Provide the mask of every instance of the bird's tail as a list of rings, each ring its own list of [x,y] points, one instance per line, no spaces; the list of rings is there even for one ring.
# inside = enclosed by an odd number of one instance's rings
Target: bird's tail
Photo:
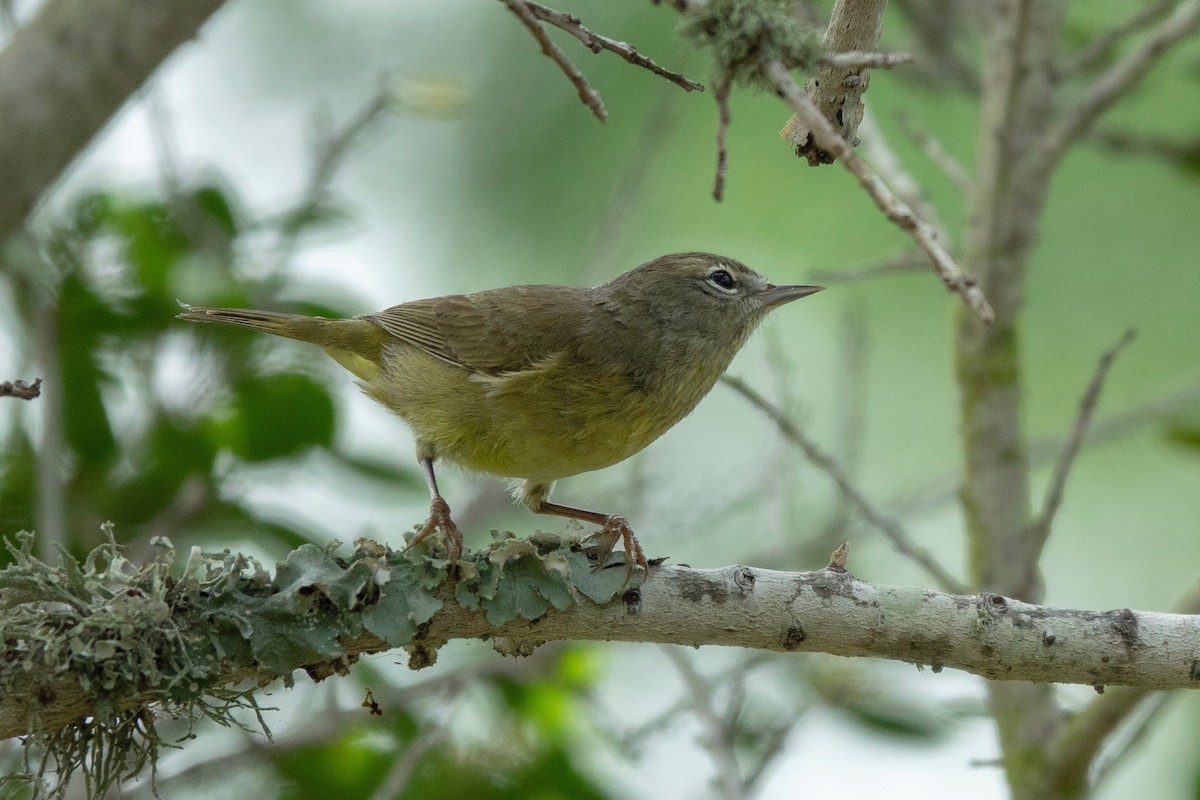
[[[185,305],[178,318],[191,321],[237,325],[263,332],[312,343],[324,347],[344,345],[345,333],[343,329],[358,320],[330,319],[293,314],[249,309],[194,307]]]

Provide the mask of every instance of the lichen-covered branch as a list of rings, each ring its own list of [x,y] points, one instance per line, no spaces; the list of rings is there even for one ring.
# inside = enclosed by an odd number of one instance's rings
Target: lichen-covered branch
[[[487,638],[500,642],[507,653],[527,653],[547,640],[581,640],[723,645],[768,650],[888,658],[915,664],[956,668],[993,679],[1134,685],[1149,688],[1200,688],[1200,617],[1149,612],[1067,610],[1027,604],[992,594],[960,595],[862,582],[835,565],[813,572],[790,573],[739,566],[705,570],[657,565],[648,580],[625,584],[623,568],[592,571],[587,554],[573,541],[546,536],[531,541],[504,539],[460,562],[457,583],[447,580],[447,563],[435,556],[396,553],[366,540],[344,557],[309,544],[293,552],[271,574],[239,555],[205,559],[193,551],[180,577],[173,577],[174,553],[166,547],[151,564],[131,565],[110,544],[82,563],[53,569],[31,556],[28,543],[12,548],[17,562],[1,572],[0,737],[56,730],[86,717],[132,713],[153,702],[184,709],[215,689],[248,679],[266,682],[303,667],[316,680],[345,671],[359,655],[404,646],[414,669],[432,663],[441,644],[457,638]]]

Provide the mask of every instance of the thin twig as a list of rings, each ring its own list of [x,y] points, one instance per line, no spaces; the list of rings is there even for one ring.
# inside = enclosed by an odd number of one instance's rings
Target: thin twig
[[[586,78],[570,59],[549,37],[526,0],[502,0],[509,9],[527,28],[539,44],[544,54],[556,63],[572,84],[576,87],[580,100],[589,108],[599,121],[606,122],[607,115],[601,96],[589,83]]]
[[[928,269],[927,261],[920,251],[913,248],[881,260],[844,270],[814,271],[811,276],[814,281],[824,285],[844,284],[855,283],[882,277],[923,272]]]
[[[902,132],[924,153],[927,158],[943,172],[961,193],[967,194],[971,187],[971,176],[954,155],[949,152],[936,137],[922,127],[907,113],[901,112],[896,115],[896,120]]]
[[[13,397],[25,400],[31,400],[40,396],[40,388],[43,380],[40,377],[29,383],[19,380],[11,382],[0,382],[0,397]]]
[[[1098,77],[1083,98],[1073,106],[1064,110],[1047,132],[1042,146],[1048,169],[1058,161],[1072,144],[1088,133],[1097,119],[1139,83],[1173,46],[1200,29],[1200,0],[1192,0],[1179,5],[1172,14],[1156,26],[1138,48],[1129,53]]]
[[[607,50],[620,56],[629,63],[646,69],[658,75],[688,91],[704,91],[704,85],[689,79],[679,73],[665,69],[649,58],[639,53],[634,46],[593,32],[582,24],[580,18],[572,14],[548,8],[528,0],[524,0],[527,7],[536,18],[562,29],[578,39],[595,54]]]
[[[1155,22],[1169,12],[1180,0],[1159,0],[1159,2],[1145,6],[1120,23],[1095,37],[1083,48],[1067,60],[1057,71],[1060,79],[1069,77],[1078,73],[1089,71],[1103,60],[1108,57],[1112,50],[1126,38],[1142,28]]]
[[[1164,397],[1157,396],[1146,402],[1096,421],[1092,426],[1087,440],[1093,445],[1132,434],[1152,424],[1200,405],[1200,381]],[[909,492],[889,502],[886,506],[899,516],[904,517],[944,506],[955,501],[960,492],[959,472],[943,474],[928,481],[924,488]],[[1035,441],[1028,449],[1030,465],[1036,467],[1051,461],[1060,453],[1065,445],[1066,437],[1051,437]]]
[[[1169,161],[1181,168],[1193,170],[1200,164],[1200,139],[1178,140],[1162,136],[1138,134],[1124,131],[1107,130],[1098,132],[1092,137],[1092,141],[1117,153],[1144,155],[1156,157]]]
[[[828,66],[840,69],[859,69],[874,68],[887,69],[892,67],[914,63],[915,59],[910,53],[904,52],[889,53],[854,51],[847,51],[826,54],[817,58],[817,63],[823,66]]]
[[[713,685],[702,677],[693,666],[687,654],[677,647],[664,647],[664,651],[675,667],[690,694],[692,708],[706,730],[705,745],[712,757],[717,771],[717,780],[722,796],[728,800],[743,800],[746,796],[745,787],[734,750],[733,729],[721,716],[715,707]]]
[[[1103,386],[1116,357],[1134,339],[1134,330],[1127,330],[1116,344],[1101,356],[1093,376],[1080,402],[1078,411],[1070,434],[1065,442],[1054,469],[1041,515],[1030,527],[1029,535],[1034,545],[1034,553],[1040,552],[1047,539],[1055,517],[1062,503],[1067,480],[1074,462],[1083,444]]]
[[[906,167],[900,157],[890,145],[882,128],[877,124],[874,114],[865,113],[860,125],[861,143],[857,152],[901,202],[909,207],[914,215],[930,225],[937,240],[949,247],[952,243],[937,211],[924,188]]]
[[[659,88],[641,124],[632,149],[628,151],[620,166],[620,173],[606,201],[604,211],[596,221],[580,261],[578,272],[580,280],[589,284],[597,282],[600,272],[610,270],[613,245],[627,235],[627,229],[649,186],[657,164],[669,146],[674,131],[678,127],[683,96],[665,83],[658,83]]]
[[[860,184],[888,219],[910,234],[918,246],[928,257],[937,275],[949,290],[958,294],[969,307],[985,322],[993,321],[994,313],[973,276],[964,272],[939,242],[933,226],[917,217],[911,209],[901,201],[855,152],[813,104],[781,62],[769,61],[762,65],[763,74],[775,86],[777,94],[789,104],[796,114],[811,130],[820,148],[833,154],[858,180]]]
[[[279,270],[289,262],[299,246],[301,233],[306,229],[303,222],[320,212],[328,201],[330,188],[337,173],[360,138],[392,107],[394,92],[385,79],[375,94],[336,131],[326,131],[325,117],[319,111],[316,115],[317,123],[313,126],[317,129],[312,170],[300,199],[277,220],[283,232],[275,257]]]
[[[716,139],[717,143],[717,161],[714,181],[713,196],[718,203],[723,200],[728,162],[727,139],[728,129],[731,118],[729,106],[729,98],[732,81],[728,74],[719,76],[713,88],[714,96],[718,110],[718,123]]]
[[[825,452],[809,438],[780,410],[740,379],[725,375],[722,380],[760,410],[772,421],[783,436],[801,449],[807,459],[831,478],[846,500],[870,523],[881,532],[896,549],[920,566],[946,590],[964,594],[967,590],[964,584],[952,575],[926,551],[914,543],[900,525],[875,508],[854,485],[834,458]]]

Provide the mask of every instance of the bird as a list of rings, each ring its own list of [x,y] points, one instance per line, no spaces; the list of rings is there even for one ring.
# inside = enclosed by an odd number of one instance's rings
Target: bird
[[[229,324],[315,344],[356,377],[365,393],[398,415],[413,431],[417,454],[431,498],[429,517],[405,549],[412,548],[440,530],[452,565],[463,555],[463,538],[438,487],[434,464],[438,460],[513,479],[514,498],[532,511],[596,524],[596,568],[606,565],[619,540],[624,550],[627,582],[635,565],[649,577],[649,560],[625,517],[556,504],[548,500],[555,481],[613,465],[639,452],[690,413],[714,385],[755,328],[772,309],[823,290],[814,285],[775,285],[738,260],[706,252],[682,252],[657,257],[597,286],[520,285],[411,301],[345,320],[249,309],[184,306],[178,317],[188,321]]]

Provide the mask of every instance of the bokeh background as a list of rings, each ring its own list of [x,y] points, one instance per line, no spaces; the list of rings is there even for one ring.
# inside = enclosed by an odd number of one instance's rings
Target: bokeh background
[[[958,573],[964,542],[955,493],[960,458],[950,333],[957,305],[928,270],[852,282],[838,279],[910,248],[840,167],[808,169],[776,134],[788,114],[773,96],[734,92],[726,200],[712,201],[716,109],[709,94],[686,93],[644,71],[561,40],[604,97],[611,118],[601,126],[502,4],[472,0],[230,1],[121,113],[38,211],[30,234],[6,243],[0,285],[0,379],[47,377],[42,400],[0,403],[0,533],[34,529],[79,554],[98,544],[105,519],[136,556],[158,534],[183,547],[236,548],[272,562],[301,542],[369,536],[392,542],[424,518],[428,501],[407,430],[315,349],[173,320],[176,301],[358,314],[410,299],[524,282],[596,284],[664,252],[699,249],[731,254],[779,282],[830,282],[830,291],[774,313],[730,368],[773,401],[843,463],[862,491]],[[244,731],[204,728],[158,765],[163,797],[229,795],[271,797],[447,797],[725,797],[714,779],[731,753],[759,796],[1005,797],[995,741],[976,678],[888,663],[612,644],[548,646],[527,660],[503,659],[482,642],[454,642],[422,673],[409,672],[398,653],[368,657],[348,678],[275,690],[260,698],[277,743]],[[1098,358],[1131,326],[1139,334],[1112,371],[1099,408],[1100,433],[1078,461],[1044,563],[1049,602],[1066,607],[1165,610],[1196,581],[1200,541],[1200,171],[1195,160],[1130,154],[1094,142],[1072,152],[1056,177],[1028,279],[1024,334],[1024,411],[1042,485]],[[874,583],[925,584],[929,579],[840,504],[833,487],[744,400],[721,384],[690,417],[629,463],[560,483],[557,501],[629,515],[648,553],[701,567],[741,563],[778,569],[817,569],[839,541],[851,541],[851,571]],[[914,126],[931,133],[969,169],[974,156],[978,99],[964,90],[877,70],[867,97],[868,113],[955,235],[965,221],[962,193],[904,132]],[[1149,733],[1119,759],[1100,796],[1198,797],[1200,703],[1184,693],[1165,703]],[[1186,143],[1200,133],[1200,46],[1182,47],[1109,117],[1105,127]],[[700,81],[710,78],[708,57],[676,34],[677,15],[651,4],[563,2],[589,25]],[[442,469],[440,481],[471,546],[488,542],[489,530],[563,530],[510,504],[502,480]],[[1068,28],[1077,47],[1127,12],[1126,2],[1076,3]],[[883,47],[900,50],[911,40],[904,16],[890,11]],[[714,743],[704,714],[732,720],[733,744]],[[359,706],[367,686],[386,713],[377,720]],[[1065,687],[1068,703],[1086,703],[1092,689]]]

